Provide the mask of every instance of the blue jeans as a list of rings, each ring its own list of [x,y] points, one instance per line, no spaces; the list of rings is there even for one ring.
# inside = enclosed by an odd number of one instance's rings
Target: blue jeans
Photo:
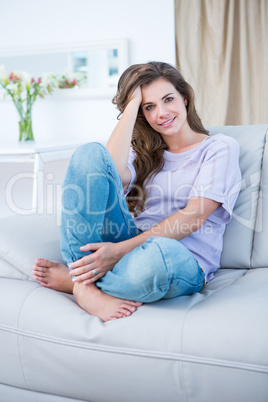
[[[85,253],[80,251],[80,246],[90,243],[101,242],[120,242],[133,237],[141,233],[136,227],[128,208],[122,186],[122,182],[110,154],[106,148],[97,143],[89,143],[78,148],[71,159],[67,172],[63,188],[62,222],[61,227],[61,249],[63,258],[68,264],[83,257]],[[152,237],[123,257],[114,267],[112,271],[108,271],[105,276],[95,282],[96,286],[106,293],[119,298],[143,302],[152,302],[160,299],[192,294],[201,290],[204,285],[204,274],[197,261],[189,250],[176,240],[163,237]]]

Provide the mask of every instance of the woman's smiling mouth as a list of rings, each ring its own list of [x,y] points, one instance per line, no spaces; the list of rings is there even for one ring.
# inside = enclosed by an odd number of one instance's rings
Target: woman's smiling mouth
[[[176,117],[175,117],[171,119],[167,121],[166,121],[163,123],[159,124],[160,126],[165,127],[166,127],[172,124]]]

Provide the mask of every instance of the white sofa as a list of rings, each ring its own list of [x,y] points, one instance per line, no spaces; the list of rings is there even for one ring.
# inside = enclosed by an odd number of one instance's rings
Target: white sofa
[[[75,401],[110,402],[268,402],[268,151],[266,143],[268,125],[228,126],[210,129],[212,135],[219,132],[235,137],[241,145],[241,168],[243,175],[242,189],[236,204],[232,221],[227,227],[224,239],[224,249],[221,262],[222,267],[211,282],[198,294],[143,305],[130,317],[104,323],[96,317],[91,316],[81,309],[73,296],[43,288],[33,280],[31,272],[33,261],[37,257],[60,259],[59,230],[54,216],[17,216],[3,219],[0,223],[0,402],[71,402]]]

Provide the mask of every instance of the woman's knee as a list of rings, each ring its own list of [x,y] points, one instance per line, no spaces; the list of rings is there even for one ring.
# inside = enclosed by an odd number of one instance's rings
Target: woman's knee
[[[138,286],[142,283],[146,282],[146,280],[154,277],[155,278],[160,275],[166,275],[165,264],[161,254],[161,251],[155,242],[150,238],[144,243],[127,254],[116,264],[112,272],[117,275],[124,277],[127,281],[128,278],[130,282],[134,286]]]
[[[167,281],[168,275],[168,271],[166,266],[165,259],[162,252],[161,247],[159,247],[159,238],[151,237],[136,250],[133,255],[133,265],[136,267],[135,270],[137,272],[145,278],[153,278],[158,281],[163,282]]]
[[[78,167],[80,172],[85,170],[86,172],[97,169],[101,169],[106,168],[107,151],[105,147],[100,143],[92,142],[79,146],[74,153],[71,160],[70,164],[74,168]]]
[[[180,252],[181,245],[177,240],[164,237],[151,237],[144,243],[144,247],[153,254],[157,249],[161,255],[164,261],[167,257],[172,257]]]
[[[197,261],[192,253],[182,244],[178,240],[162,237],[153,237],[147,240],[148,246],[153,249],[151,253],[154,252],[153,248],[158,247],[161,255],[162,264],[164,264],[170,278],[188,276],[190,281],[190,277],[195,277],[199,270],[199,266]]]

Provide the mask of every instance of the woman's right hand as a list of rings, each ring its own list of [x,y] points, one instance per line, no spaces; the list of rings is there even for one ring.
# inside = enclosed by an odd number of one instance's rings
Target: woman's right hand
[[[84,256],[80,259],[69,264],[69,268],[71,269],[70,274],[74,277],[72,282],[82,282],[85,284],[89,284],[94,282],[104,276],[108,271],[113,269],[114,265],[119,261],[122,256],[120,252],[121,247],[120,243],[101,242],[99,243],[90,243],[85,245],[81,247],[81,251],[86,252],[91,251],[92,253]]]
[[[130,171],[127,166],[133,131],[136,121],[139,108],[142,101],[142,95],[140,86],[137,86],[133,92],[130,96],[129,101],[126,100],[127,104],[122,114],[106,145],[106,147],[110,153],[112,157],[115,164],[117,170],[121,178],[124,189],[127,187],[130,181],[131,177]]]
[[[142,97],[141,86],[138,86],[134,91],[130,98],[130,101],[129,102],[133,100],[137,101],[138,105],[140,105],[142,100]]]

